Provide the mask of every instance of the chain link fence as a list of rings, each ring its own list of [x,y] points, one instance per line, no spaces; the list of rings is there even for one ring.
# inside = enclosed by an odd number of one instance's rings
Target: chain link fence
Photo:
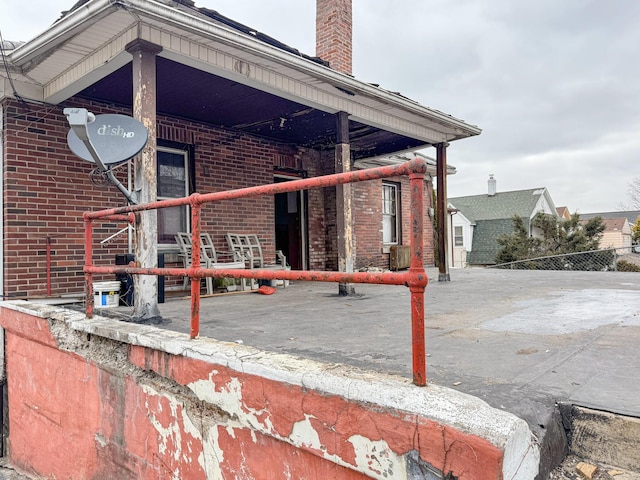
[[[558,270],[581,271],[629,271],[640,272],[640,253],[636,253],[637,246],[633,248],[629,247],[615,249],[615,248],[582,252],[552,256],[545,256],[490,266],[488,268],[532,270]]]

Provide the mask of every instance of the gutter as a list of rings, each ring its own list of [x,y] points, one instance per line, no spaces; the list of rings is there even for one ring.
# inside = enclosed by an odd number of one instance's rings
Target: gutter
[[[40,36],[16,49],[9,57],[12,63],[17,66],[24,65],[72,37],[80,30],[86,28],[119,8],[166,23],[183,28],[233,47],[241,49],[293,68],[350,93],[375,98],[385,103],[442,125],[456,130],[456,138],[478,135],[483,131],[478,127],[446,114],[355,79],[349,76],[267,44],[223,25],[217,25],[191,14],[170,7],[154,0],[92,0],[60,20]]]
[[[28,65],[28,63],[76,35],[79,30],[83,30],[111,13],[115,6],[121,0],[94,0],[83,5],[56,22],[47,30],[32,40],[23,44],[11,52],[8,57],[12,64],[18,67]]]

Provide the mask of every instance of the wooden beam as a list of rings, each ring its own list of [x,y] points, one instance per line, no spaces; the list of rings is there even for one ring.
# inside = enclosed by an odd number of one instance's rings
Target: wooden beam
[[[438,143],[436,146],[437,194],[436,200],[438,231],[438,253],[439,281],[450,281],[448,254],[448,250],[447,246],[448,240],[448,218],[447,181],[446,177],[447,171],[447,162],[446,153],[447,143]]]
[[[156,56],[163,48],[143,40],[135,40],[127,45],[126,49],[133,57],[133,116],[144,124],[148,131],[148,142],[140,154],[134,158],[134,188],[139,203],[147,203],[156,201],[157,191],[157,152],[156,129]],[[157,265],[157,210],[139,212],[136,216],[135,253],[137,266],[152,268]],[[144,319],[159,316],[157,287],[159,278],[149,275],[134,275],[134,317]]]
[[[355,255],[352,210],[352,188],[351,184],[336,185],[336,217],[338,248],[338,271],[348,273],[354,272]],[[337,112],[337,138],[335,150],[335,173],[347,172],[351,170],[351,156],[349,140],[349,121],[347,112]],[[356,294],[353,284],[339,283],[339,295],[344,296]]]

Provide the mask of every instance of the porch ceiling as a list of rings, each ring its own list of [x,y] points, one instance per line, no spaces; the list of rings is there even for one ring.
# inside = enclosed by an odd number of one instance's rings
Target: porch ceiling
[[[188,119],[266,138],[279,142],[316,149],[333,149],[336,142],[336,115],[280,97],[276,95],[160,57],[157,62],[157,109],[159,113]],[[351,145],[355,158],[366,158],[425,146],[423,141],[370,126],[351,120],[349,124]],[[132,69],[130,63],[78,93],[80,97],[126,106],[132,106]]]
[[[206,9],[196,9],[166,0],[90,0],[68,14],[35,39],[18,48],[8,56],[16,77],[31,96],[40,88],[42,101],[59,103],[75,95],[122,105],[132,105],[131,55],[126,52],[125,45],[138,38],[163,47],[157,62],[157,106],[160,113],[191,119],[287,143],[316,149],[333,148],[336,140],[336,112],[343,111],[349,114],[349,139],[356,159],[384,155],[477,135],[480,129],[444,113],[423,106],[402,96],[334,71],[316,59],[309,57]]]

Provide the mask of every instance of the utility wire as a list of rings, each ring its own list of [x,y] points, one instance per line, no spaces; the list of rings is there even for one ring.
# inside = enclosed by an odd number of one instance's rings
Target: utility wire
[[[12,90],[13,96],[28,110],[30,110],[28,103],[18,94],[14,84],[13,79],[10,72],[8,62],[5,54],[4,41],[2,34],[0,29],[0,54],[2,57],[3,65]]]

